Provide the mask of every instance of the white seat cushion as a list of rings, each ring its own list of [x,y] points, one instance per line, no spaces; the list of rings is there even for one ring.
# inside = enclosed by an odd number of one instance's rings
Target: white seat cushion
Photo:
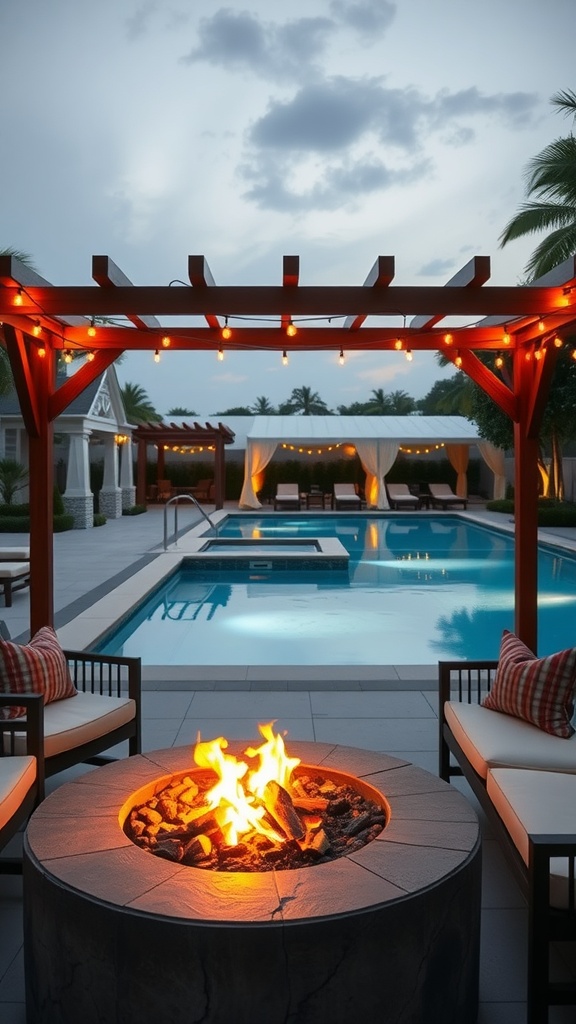
[[[30,566],[29,562],[8,561],[0,561],[0,579],[18,579],[29,574],[30,572]]]
[[[0,758],[0,829],[4,826],[15,814],[27,795],[36,778],[36,758],[28,755],[21,756],[8,756]]]
[[[30,561],[30,547],[0,547],[0,561]]]
[[[557,835],[576,836],[576,775],[556,772],[547,772],[518,769],[495,769],[489,770],[487,780],[487,792],[524,862],[528,865],[528,835]],[[550,900],[554,907],[567,907],[568,858],[551,858]]]
[[[93,739],[101,737],[134,719],[136,714],[136,702],[130,698],[102,696],[90,693],[78,692],[75,696],[52,702],[44,707],[45,758],[47,758],[81,745]],[[25,751],[25,738],[23,734],[17,738],[16,748],[17,754]]]
[[[525,721],[497,711],[490,710],[478,705],[450,701],[445,703],[445,717],[453,735],[477,773],[486,779],[488,769],[494,767],[510,767],[576,773],[576,734],[568,739],[556,737]]]

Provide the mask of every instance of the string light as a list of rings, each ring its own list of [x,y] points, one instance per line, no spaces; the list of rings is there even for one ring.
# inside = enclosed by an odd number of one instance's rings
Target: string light
[[[44,346],[40,346],[38,349],[38,356],[43,359],[46,355],[46,350]]]
[[[576,361],[576,348],[572,348],[570,355],[571,358]]]
[[[397,338],[394,343],[394,348],[398,351],[402,350],[403,346],[403,341],[401,338]]]
[[[217,352],[217,357],[218,361],[223,361],[224,359],[224,352],[221,346],[220,346]]]
[[[536,361],[540,361],[542,359],[543,353],[542,349],[540,347],[536,347],[534,351],[534,357]]]
[[[341,443],[337,443],[332,445],[318,447],[314,449],[307,449],[286,443],[282,443],[281,447],[286,450],[301,453],[322,455],[332,451],[341,447]]]
[[[505,329],[502,336],[502,341],[504,345],[509,345],[511,340],[510,335],[506,329]]]
[[[532,358],[532,353],[530,349],[527,349],[525,353],[525,361],[529,362]]]
[[[160,353],[158,349],[156,349],[154,353],[154,361],[157,363],[161,362],[160,361]]]
[[[23,293],[22,288],[19,288],[14,299],[14,304],[20,307],[23,303]]]
[[[555,347],[558,348],[562,348],[563,344],[563,340],[556,334],[554,337],[553,342]]]
[[[33,327],[32,332],[35,337],[37,337],[41,334],[42,330],[42,327],[39,321],[36,321],[36,322]]]
[[[65,349],[63,353],[63,360],[66,364],[70,364],[73,360],[73,356],[71,351],[66,349]]]
[[[454,361],[455,366],[459,369],[462,367],[462,361],[463,363],[462,357],[459,350],[458,350],[455,358]]]
[[[344,365],[345,359],[345,358],[343,350],[342,348],[340,351],[339,357],[339,361],[340,365]]]
[[[294,337],[297,333],[297,329],[294,323],[290,320],[286,328],[286,334],[290,337]]]
[[[451,345],[453,341],[453,337],[451,333],[446,333],[443,338],[444,342],[447,346]]]
[[[166,350],[166,348],[170,347],[171,341],[170,337],[166,335],[162,337],[162,345]]]
[[[495,367],[499,369],[501,369],[504,364],[504,360],[501,354],[499,352],[495,359]]]
[[[409,447],[399,446],[399,450],[404,453],[409,454],[421,454],[422,451],[426,454],[430,453],[431,451],[438,450],[445,447],[444,443],[438,443],[433,446],[422,449],[416,449]]]
[[[87,362],[91,362],[95,360],[95,355],[94,351],[90,350],[89,349],[86,353],[86,358]]]
[[[96,334],[95,319],[96,318],[92,317],[90,325],[87,330],[87,333],[89,337],[95,337]]]
[[[228,324],[228,316],[225,317],[225,322],[224,326],[221,331],[221,336],[223,340],[229,340],[232,336],[232,332]]]
[[[407,349],[405,353],[406,360],[410,362],[413,360],[413,354],[411,350],[412,349]]]
[[[544,321],[542,317],[540,317],[538,321],[538,329],[541,333],[544,331],[545,327]]]
[[[286,350],[284,350],[282,354],[282,363],[284,366],[288,365],[288,358]]]

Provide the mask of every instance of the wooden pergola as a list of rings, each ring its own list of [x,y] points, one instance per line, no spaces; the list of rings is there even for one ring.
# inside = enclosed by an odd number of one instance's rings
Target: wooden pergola
[[[107,255],[92,257],[92,286],[53,286],[11,256],[0,256],[0,339],[8,353],[29,441],[31,525],[31,631],[53,622],[52,450],[54,420],[79,393],[124,351],[141,350],[301,350],[440,350],[485,390],[514,423],[515,450],[516,549],[515,570],[515,630],[525,643],[536,652],[537,624],[537,539],[538,435],[559,347],[576,329],[576,256],[529,286],[489,287],[490,258],[477,255],[443,287],[394,286],[395,266],[392,256],[379,256],[362,286],[300,286],[298,256],[284,256],[282,283],[277,286],[216,286],[204,256],[188,256],[188,285],[135,287]],[[55,369],[57,353],[67,349],[95,354],[57,389]],[[477,357],[476,351],[509,352],[513,368],[511,388]],[[203,319],[204,326],[165,326],[157,318]],[[371,326],[366,323],[369,317],[402,319],[407,326]],[[447,317],[468,321],[460,326],[441,326]]]
[[[180,448],[184,446],[200,446],[214,451],[214,498],[216,509],[222,509],[224,504],[225,488],[225,445],[233,443],[235,435],[229,428],[220,423],[215,426],[209,423],[203,426],[196,422],[191,426],[185,424],[179,425],[175,424],[151,423],[137,427],[132,433],[132,440],[137,443],[137,473],[136,500],[138,504],[144,504],[146,500],[146,479],[147,445],[151,444],[156,446],[158,452],[157,471],[158,479],[164,476],[164,448]]]

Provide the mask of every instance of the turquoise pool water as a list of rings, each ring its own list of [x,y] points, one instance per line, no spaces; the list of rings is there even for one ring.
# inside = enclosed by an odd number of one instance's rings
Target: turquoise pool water
[[[514,577],[513,538],[494,529],[480,527],[453,516],[377,516],[348,514],[340,516],[230,516],[218,530],[221,538],[298,537],[303,543],[316,536],[336,536],[350,553],[349,571],[201,571],[185,568],[170,578],[97,648],[108,653],[141,656],[144,664],[249,665],[330,665],[431,664],[442,658],[496,658],[503,628],[513,629]],[[544,655],[574,645],[576,616],[576,560],[550,545],[539,550],[539,654]]]

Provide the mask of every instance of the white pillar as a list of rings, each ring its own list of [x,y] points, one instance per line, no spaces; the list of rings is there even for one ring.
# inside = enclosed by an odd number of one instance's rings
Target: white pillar
[[[120,451],[120,483],[121,491],[122,509],[127,509],[131,508],[135,505],[136,489],[133,480],[132,440],[122,445]]]
[[[104,461],[103,482],[99,498],[99,506],[100,512],[105,514],[107,518],[119,518],[122,514],[122,493],[118,483],[118,454],[117,445],[114,434],[106,434],[104,441]]]
[[[90,432],[86,432],[70,434],[69,443],[66,488],[63,498],[64,507],[66,512],[74,517],[74,528],[81,529],[93,527],[93,516],[94,512],[93,497],[90,485],[89,453],[88,449]]]

